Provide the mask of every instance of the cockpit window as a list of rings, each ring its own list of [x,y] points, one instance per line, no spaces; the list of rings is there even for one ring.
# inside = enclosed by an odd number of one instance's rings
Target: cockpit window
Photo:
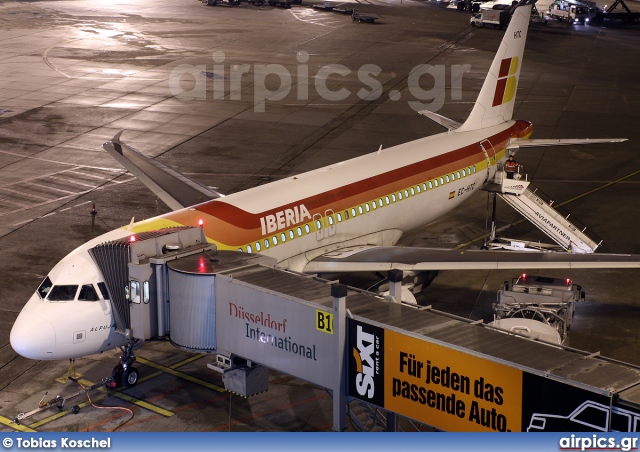
[[[77,285],[60,285],[58,286],[53,286],[49,292],[47,299],[50,301],[70,301],[74,300],[78,287]]]
[[[101,294],[102,294],[103,299],[108,300],[109,300],[109,294],[105,283],[103,282],[98,282],[98,289],[99,289]]]
[[[37,291],[39,295],[42,299],[45,299],[51,288],[53,284],[52,283],[49,277],[47,276],[44,280],[39,287]]]
[[[99,300],[97,292],[92,284],[86,284],[81,287],[78,298],[79,301],[97,301]]]

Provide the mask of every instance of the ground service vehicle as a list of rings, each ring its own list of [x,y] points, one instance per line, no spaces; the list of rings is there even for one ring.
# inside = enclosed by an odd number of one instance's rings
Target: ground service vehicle
[[[505,10],[487,9],[489,10],[483,10],[477,14],[473,15],[470,20],[470,24],[475,27],[483,27],[487,26],[495,28],[501,28],[509,23],[510,16],[509,11]]]
[[[589,22],[591,18],[591,14],[588,5],[573,4],[563,1],[556,1],[550,5],[548,12],[549,17],[557,20],[572,23],[580,23],[584,24]]]

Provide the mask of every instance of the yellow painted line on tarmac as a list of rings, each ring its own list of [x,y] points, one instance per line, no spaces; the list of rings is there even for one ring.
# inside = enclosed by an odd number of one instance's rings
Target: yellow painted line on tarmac
[[[170,367],[167,367],[147,360],[143,358],[138,357],[137,361],[147,366],[155,368],[159,370],[199,385],[218,392],[226,392],[226,389],[209,382],[200,379],[186,374],[178,371]]]
[[[0,423],[5,425],[18,431],[25,432],[35,432],[37,431],[29,427],[13,422],[14,421],[3,416],[0,416]]]
[[[637,175],[640,174],[640,170],[638,170],[633,172],[588,191],[585,192],[576,196],[554,206],[554,210],[558,207],[563,206],[577,200],[601,190],[615,184]],[[463,248],[486,238],[491,235],[487,233],[473,239],[465,243],[456,246],[455,248],[458,249]],[[511,224],[510,226],[519,224],[527,220],[523,218]]]
[[[94,403],[102,400],[109,395],[113,395],[122,399],[140,406],[167,417],[173,416],[175,413],[169,411],[119,392],[106,393],[102,386],[102,393],[96,396],[91,399]],[[150,367],[159,368],[163,370],[154,372],[139,379],[139,383],[153,378],[162,374],[167,369],[173,370],[202,358],[208,354],[200,353],[192,356],[177,363],[173,364],[167,368],[153,363],[143,358],[137,358],[137,360]],[[33,423],[27,427],[13,423],[10,419],[0,416],[0,423],[7,425],[17,430],[27,432],[36,432],[31,428],[36,428],[58,419],[70,413],[71,409],[67,409]],[[88,400],[82,403],[77,404],[81,409],[92,404]],[[86,386],[90,386],[94,384],[86,380],[81,380],[81,383]],[[69,381],[65,378],[58,378],[57,382]]]
[[[174,364],[168,367],[171,369],[175,369],[183,366],[199,359],[207,355],[206,353],[201,353],[192,356],[186,359]],[[142,382],[147,381],[160,375],[164,372],[161,371],[157,371],[142,377],[139,379],[139,383]],[[150,365],[151,361],[146,360],[143,358],[137,357],[136,360],[142,362],[143,359],[145,362],[144,364],[152,367],[156,367]]]

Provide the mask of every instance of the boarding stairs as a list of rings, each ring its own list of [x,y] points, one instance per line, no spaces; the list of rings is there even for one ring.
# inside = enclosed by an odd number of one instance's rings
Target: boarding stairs
[[[585,228],[581,230],[569,220],[569,215],[563,216],[553,206],[553,201],[546,201],[536,194],[537,188],[532,189],[531,181],[522,178],[520,173],[516,173],[513,179],[509,179],[504,171],[497,171],[493,180],[483,187],[486,191],[493,192],[558,244],[563,250],[581,254],[593,253],[600,244],[589,238],[584,232]]]

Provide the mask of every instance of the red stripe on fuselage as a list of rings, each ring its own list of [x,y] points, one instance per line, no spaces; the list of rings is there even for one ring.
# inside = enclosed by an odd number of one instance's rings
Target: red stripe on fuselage
[[[253,241],[262,236],[260,218],[286,210],[296,208],[303,203],[312,215],[318,213],[324,216],[326,210],[330,208],[336,212],[426,181],[477,163],[485,161],[485,156],[478,142],[468,146],[396,169],[369,177],[352,183],[258,213],[250,213],[226,202],[224,198],[218,201],[211,201],[195,207],[195,213],[183,210],[170,213],[165,216],[182,224],[190,224],[199,215],[205,214],[211,217],[205,224],[205,232],[208,237],[215,237],[216,241],[232,246],[242,245]],[[532,125],[524,121],[517,121],[511,128],[488,138],[497,152],[505,148],[507,141],[513,137],[524,137],[532,131]]]

